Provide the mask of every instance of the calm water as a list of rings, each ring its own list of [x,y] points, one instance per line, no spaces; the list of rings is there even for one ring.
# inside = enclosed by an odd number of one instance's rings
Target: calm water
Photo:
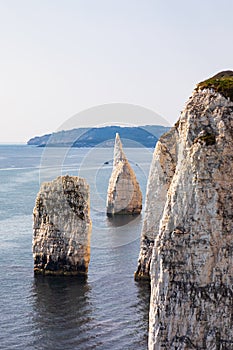
[[[113,349],[147,349],[149,286],[135,283],[133,277],[136,267],[139,250],[140,234],[143,215],[130,221],[110,221],[105,214],[106,191],[111,170],[112,149],[43,149],[26,146],[0,146],[0,313],[0,349],[50,349],[75,350],[98,349],[102,350]],[[68,174],[84,176],[91,186],[91,213],[93,224],[91,247],[91,261],[89,267],[88,281],[84,282],[68,277],[33,277],[32,242],[32,212],[35,200],[41,181],[50,180],[59,175]],[[139,149],[126,149],[126,153],[134,168],[144,195],[146,186],[146,181],[153,150]]]

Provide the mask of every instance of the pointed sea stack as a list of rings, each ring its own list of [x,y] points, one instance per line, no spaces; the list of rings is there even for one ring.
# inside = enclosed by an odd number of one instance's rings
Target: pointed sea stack
[[[233,210],[233,71],[226,71],[198,84],[174,128],[160,139],[156,147],[147,192],[146,215],[149,221],[144,223],[140,259],[141,269],[147,267],[146,262],[151,259],[149,270],[151,281],[151,292],[149,334],[149,350],[176,349],[233,349],[233,228],[232,224]],[[150,240],[152,247],[146,244],[146,236]],[[157,208],[159,202],[162,208]]]
[[[140,214],[142,207],[142,194],[134,172],[129,163],[123,151],[122,145],[118,132],[115,139],[114,156],[114,160],[112,173],[109,182],[107,198],[107,216],[120,215],[135,215]]]
[[[76,275],[85,276],[88,270],[88,266],[90,259],[90,241],[91,231],[89,187],[84,179],[74,176],[61,176],[51,182],[43,183],[37,197],[35,207],[33,211],[34,219],[33,255],[34,259],[34,273],[48,275]]]

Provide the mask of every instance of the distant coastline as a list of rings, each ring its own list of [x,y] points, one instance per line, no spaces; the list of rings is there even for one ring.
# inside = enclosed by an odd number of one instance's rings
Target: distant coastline
[[[27,143],[27,145],[31,145],[39,147],[93,147],[99,146],[104,147],[113,147],[116,133],[119,133],[125,147],[144,147],[153,148],[161,135],[168,131],[171,128],[159,125],[146,125],[144,126],[131,127],[113,126],[108,126],[96,128],[80,128],[56,132],[51,134],[47,134],[31,138]]]

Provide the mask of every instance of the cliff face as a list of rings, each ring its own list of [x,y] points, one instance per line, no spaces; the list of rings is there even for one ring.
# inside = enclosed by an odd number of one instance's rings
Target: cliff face
[[[233,101],[212,89],[198,88],[189,100],[175,128],[162,138],[156,147],[147,193],[147,211],[143,230],[142,245],[146,237],[154,243],[150,269],[151,279],[151,292],[149,338],[149,349],[159,350],[166,349],[233,349],[233,230],[232,226],[233,212]],[[141,252],[141,266],[146,266]],[[164,204],[161,210],[156,207],[158,203]]]
[[[78,275],[87,273],[90,256],[90,246],[91,222],[89,213],[90,209],[89,188],[84,179],[73,176],[61,176],[51,182],[43,183],[37,197],[35,207],[33,212],[34,218],[33,254],[34,260],[34,272],[37,274]]]
[[[129,163],[124,153],[119,135],[120,134],[116,134],[115,144],[114,151],[114,160],[112,173],[109,182],[107,198],[107,215],[126,214],[140,214],[142,207],[142,194],[134,172]]]
[[[154,248],[154,241],[159,231],[159,225],[163,212],[166,200],[167,192],[176,168],[177,152],[177,147],[178,133],[175,127],[161,137],[157,143],[154,152],[147,185],[144,220],[142,229],[140,251],[137,270],[135,273],[135,280],[146,279],[150,279],[150,268],[153,246]]]

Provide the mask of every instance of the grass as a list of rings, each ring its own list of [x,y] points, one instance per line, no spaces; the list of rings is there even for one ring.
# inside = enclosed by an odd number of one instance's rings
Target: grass
[[[225,97],[230,99],[233,103],[233,71],[225,71],[219,73],[211,78],[204,81],[198,84],[197,88],[204,90],[203,89],[209,88],[213,89],[221,94]]]

